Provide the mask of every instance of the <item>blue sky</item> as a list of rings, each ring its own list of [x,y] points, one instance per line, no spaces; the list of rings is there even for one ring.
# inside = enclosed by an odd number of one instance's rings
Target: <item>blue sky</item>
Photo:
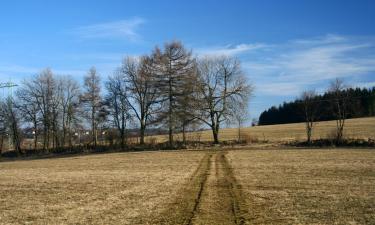
[[[91,66],[95,66],[104,78],[111,74],[125,55],[139,55],[149,53],[155,45],[163,45],[164,42],[177,39],[182,41],[196,55],[213,55],[222,54],[236,56],[242,61],[243,70],[254,84],[256,89],[250,104],[250,115],[256,118],[265,108],[296,98],[304,89],[315,89],[320,92],[324,91],[330,80],[341,76],[350,85],[367,87],[375,84],[375,1],[324,0],[242,1],[70,1],[13,1],[0,2],[0,76],[1,80],[18,82],[37,73],[44,68],[49,67],[57,74],[69,74],[80,81]]]

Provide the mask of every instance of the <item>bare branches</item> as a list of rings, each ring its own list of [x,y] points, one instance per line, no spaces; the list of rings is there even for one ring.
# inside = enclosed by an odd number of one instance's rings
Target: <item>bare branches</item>
[[[169,132],[169,145],[173,147],[173,136],[177,123],[177,118],[176,114],[178,107],[178,98],[184,95],[184,88],[192,77],[191,74],[193,73],[195,66],[195,62],[191,56],[191,52],[187,51],[180,42],[169,42],[171,43],[166,43],[162,52],[157,48],[154,50],[153,57],[155,61],[155,86],[157,88],[159,97],[161,98],[166,110],[160,114],[161,118],[165,118]]]
[[[102,110],[103,104],[102,99],[100,94],[101,90],[100,81],[100,77],[97,73],[95,67],[92,67],[87,74],[84,79],[84,86],[85,90],[81,98],[83,103],[87,108],[89,112],[87,116],[91,123],[91,130],[92,140],[95,147],[97,146],[98,136],[98,124],[103,116]]]
[[[198,63],[199,87],[199,91],[201,98],[200,102],[201,104],[201,116],[199,119],[211,127],[215,143],[219,143],[219,137],[218,139],[220,124],[223,122],[230,119],[232,113],[230,105],[240,105],[242,104],[247,105],[248,100],[253,90],[253,86],[247,81],[241,69],[239,61],[235,58],[224,56],[221,57],[208,57],[201,59]]]
[[[338,78],[331,82],[329,89],[329,93],[333,96],[331,104],[332,110],[332,111],[336,117],[336,140],[339,144],[342,141],[343,137],[344,127],[346,118],[348,113],[347,110],[349,99],[347,95],[347,92],[343,91],[348,88],[347,87],[342,79]]]
[[[113,76],[110,76],[108,81],[106,83],[106,88],[108,93],[106,99],[106,104],[114,124],[120,134],[120,138],[121,148],[124,149],[126,140],[125,141],[126,131],[127,125],[130,118],[130,107],[128,99],[127,92],[126,82],[124,78],[121,74],[117,74]]]
[[[140,134],[140,144],[144,145],[144,140],[145,132],[147,127],[150,123],[155,113],[157,106],[159,102],[157,94],[157,88],[155,87],[154,76],[155,59],[151,56],[143,56],[138,60],[134,58],[130,57],[126,57],[123,62],[122,66],[119,71],[121,75],[125,81],[126,90],[127,94],[127,101],[134,114],[139,122]]]
[[[307,141],[310,145],[311,141],[312,132],[314,125],[314,124],[318,118],[317,112],[318,106],[318,102],[315,101],[316,93],[314,90],[309,90],[311,91],[306,91],[302,93],[301,98],[303,113],[305,119],[306,129]]]
[[[173,41],[165,44],[161,51],[157,46],[150,54],[138,58],[132,57],[124,58],[121,67],[116,70],[113,76],[110,76],[105,84],[106,94],[104,102],[101,91],[101,79],[94,66],[90,69],[84,79],[84,83],[82,87],[70,76],[57,76],[48,68],[42,71],[31,79],[24,82],[17,92],[16,110],[21,116],[14,117],[31,132],[25,134],[34,140],[34,149],[38,149],[38,143],[45,150],[51,148],[66,147],[67,142],[71,148],[75,139],[82,140],[80,131],[90,126],[91,132],[85,130],[85,135],[90,135],[93,146],[97,146],[99,126],[105,126],[109,121],[114,129],[110,132],[116,132],[121,140],[121,145],[124,149],[128,130],[132,121],[138,121],[140,144],[144,144],[146,130],[150,125],[162,129],[167,128],[169,135],[169,145],[173,146],[173,135],[177,132],[183,132],[183,141],[186,141],[185,132],[191,127],[203,123],[211,128],[213,132],[215,143],[219,142],[218,135],[221,124],[236,117],[240,121],[240,116],[235,114],[247,110],[247,101],[253,90],[242,71],[240,63],[236,58],[224,56],[199,59],[192,57],[192,53],[188,50],[179,41]],[[9,117],[2,116],[0,120],[0,128],[8,121]],[[81,121],[85,117],[88,121]]]

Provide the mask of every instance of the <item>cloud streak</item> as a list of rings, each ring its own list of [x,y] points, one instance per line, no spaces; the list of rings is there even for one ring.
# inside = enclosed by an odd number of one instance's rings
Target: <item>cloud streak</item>
[[[138,17],[130,19],[115,21],[105,23],[101,23],[84,26],[73,29],[71,33],[77,35],[81,38],[86,39],[94,39],[115,38],[123,38],[127,39],[131,41],[136,41],[140,40],[141,36],[137,31],[138,28],[146,22],[145,19]]]
[[[327,85],[329,81],[337,77],[344,78],[353,83],[358,83],[371,73],[375,72],[375,43],[372,39],[364,40],[358,40],[354,38],[343,37],[335,35],[327,35],[326,37],[292,41],[287,43],[273,46],[271,51],[264,55],[257,55],[254,60],[244,61],[244,67],[250,76],[254,77],[257,82],[257,89],[259,94],[279,96],[289,96],[299,94],[302,90],[310,88],[322,88],[322,85]]]
[[[375,72],[375,39],[372,37],[354,37],[329,34],[324,36],[302,39],[290,40],[280,44],[271,43],[244,43],[236,45],[229,45],[204,48],[197,48],[196,52],[198,56],[213,56],[222,55],[239,57],[243,63],[244,70],[255,83],[257,87],[256,95],[279,96],[292,96],[299,95],[302,91],[310,88],[323,90],[328,85],[329,81],[335,78],[343,78],[354,84],[364,87],[368,87],[368,75]],[[370,78],[370,82],[375,82],[375,78]]]
[[[243,54],[262,49],[267,47],[267,45],[260,43],[256,43],[254,44],[245,44],[231,45],[221,46],[206,48],[197,48],[196,53],[200,56],[215,56],[219,55],[219,56],[223,55],[227,56],[231,56]]]

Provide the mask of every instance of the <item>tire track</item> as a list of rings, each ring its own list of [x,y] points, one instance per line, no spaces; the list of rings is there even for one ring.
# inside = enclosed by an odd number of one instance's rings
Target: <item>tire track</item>
[[[197,209],[194,214],[190,224],[245,224],[246,220],[245,217],[246,213],[244,205],[244,201],[241,187],[237,182],[234,176],[232,168],[230,166],[229,162],[225,156],[226,152],[217,151],[214,156],[211,162],[210,171],[206,179],[205,184],[202,190],[201,197]]]
[[[196,213],[197,213],[198,207],[200,205],[203,191],[206,186],[206,183],[208,178],[209,172],[211,168],[211,161],[212,155],[210,155],[207,164],[206,169],[199,184],[199,189],[197,197],[195,201],[194,207],[190,217],[188,219],[186,224],[191,225],[192,223],[192,221]]]
[[[246,221],[248,221],[246,217],[248,214],[245,200],[244,195],[242,191],[242,187],[237,181],[233,172],[233,168],[231,167],[229,162],[224,153],[220,155],[220,163],[225,174],[226,183],[228,184],[228,190],[230,194],[231,198],[231,210],[234,217],[234,224],[243,225],[241,224],[246,224]]]
[[[211,160],[213,153],[206,153],[206,154],[201,161],[198,167],[189,179],[187,183],[184,184],[182,188],[178,193],[175,201],[167,205],[167,207],[163,210],[161,214],[157,215],[153,218],[149,218],[140,220],[138,224],[172,224],[170,225],[180,224],[187,225],[192,224],[192,219],[197,212],[196,212],[200,203],[205,186],[206,181],[210,170]]]
[[[239,225],[246,224],[246,219],[247,213],[241,187],[236,180],[231,166],[223,151],[216,151],[214,152],[208,152],[201,161],[198,167],[189,180],[179,192],[174,202],[168,205],[164,211],[151,220],[143,221],[143,224],[172,224],[195,225],[201,224],[230,225],[230,224]]]

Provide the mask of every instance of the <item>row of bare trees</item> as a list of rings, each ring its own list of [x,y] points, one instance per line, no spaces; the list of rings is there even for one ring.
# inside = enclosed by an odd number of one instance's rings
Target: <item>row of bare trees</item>
[[[127,57],[123,60],[122,65],[103,83],[106,90],[102,91],[101,78],[93,66],[84,78],[83,88],[71,76],[57,76],[49,69],[45,69],[31,79],[25,80],[21,86],[16,92],[15,98],[10,98],[2,102],[0,114],[0,133],[2,142],[5,134],[11,136],[16,150],[20,151],[21,145],[22,132],[27,126],[32,129],[35,149],[39,148],[38,143],[42,143],[41,148],[45,149],[70,146],[74,146],[73,141],[79,130],[84,130],[86,126],[91,128],[91,145],[96,146],[98,142],[99,128],[104,126],[108,130],[115,130],[122,148],[126,146],[126,141],[130,128],[138,128],[139,143],[144,145],[146,130],[151,127],[157,127],[168,131],[168,142],[171,147],[175,144],[173,138],[176,133],[183,133],[183,141],[187,141],[185,133],[191,126],[199,124],[211,128],[214,142],[219,144],[219,130],[224,123],[235,119],[239,116],[238,112],[246,111],[248,99],[252,92],[253,88],[246,78],[242,70],[238,59],[226,56],[206,57],[193,57],[192,52],[187,50],[179,41],[166,43],[163,49],[156,47],[150,54],[139,57]]]
[[[329,87],[328,92],[331,96],[330,103],[332,113],[335,117],[336,121],[336,127],[335,138],[337,143],[341,143],[343,139],[344,133],[344,129],[345,121],[347,117],[348,113],[347,107],[351,100],[344,90],[348,88],[347,87],[342,79],[336,79],[331,82]],[[309,91],[304,91],[301,96],[302,110],[304,115],[307,139],[307,143],[310,144],[312,140],[312,134],[315,124],[319,119],[319,113],[318,108],[321,101],[316,99],[317,93],[313,90]]]

